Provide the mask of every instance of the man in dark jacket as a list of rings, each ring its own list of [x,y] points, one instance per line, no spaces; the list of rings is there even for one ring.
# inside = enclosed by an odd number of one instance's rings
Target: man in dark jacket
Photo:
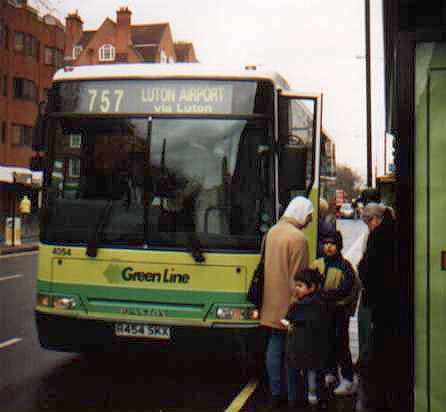
[[[389,356],[394,356],[398,350],[396,343],[398,324],[396,313],[398,313],[396,297],[398,292],[398,281],[395,269],[396,243],[395,221],[392,210],[380,204],[371,202],[364,208],[362,217],[370,232],[364,254],[358,266],[358,271],[363,287],[360,306],[369,309],[371,314],[372,328],[371,351],[369,360],[366,364],[361,357],[361,380],[363,384],[366,380],[372,385],[368,387],[369,393],[372,389],[376,394],[369,396],[370,400],[381,401],[380,405],[372,405],[376,407],[388,407],[395,395],[393,391],[398,378],[392,373],[396,368],[388,368]]]

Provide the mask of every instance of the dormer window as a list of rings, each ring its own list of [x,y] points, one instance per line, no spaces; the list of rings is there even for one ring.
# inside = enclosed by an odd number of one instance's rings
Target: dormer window
[[[79,57],[83,50],[83,47],[81,46],[77,46],[73,47],[73,59],[77,59]]]
[[[167,63],[167,56],[166,52],[162,49],[161,48],[160,55],[160,63]]]
[[[110,44],[106,44],[102,46],[101,46],[99,50],[99,60],[102,61],[114,61],[115,59],[115,48]]]

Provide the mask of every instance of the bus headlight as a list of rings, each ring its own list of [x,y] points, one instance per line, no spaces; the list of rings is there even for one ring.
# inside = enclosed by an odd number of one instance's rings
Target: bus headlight
[[[61,296],[53,296],[53,307],[59,309],[75,309],[76,307],[76,303],[75,299],[71,297]]]
[[[40,293],[38,294],[37,295],[37,305],[39,306],[43,306],[50,307],[52,303],[51,300],[51,296],[46,294],[42,294]]]
[[[58,309],[65,309],[72,310],[77,307],[77,303],[75,298],[70,296],[55,296],[43,293],[37,293],[37,305],[39,306],[52,307]]]
[[[254,308],[238,307],[218,307],[216,312],[216,316],[218,319],[233,320],[259,320],[259,313],[258,309]]]

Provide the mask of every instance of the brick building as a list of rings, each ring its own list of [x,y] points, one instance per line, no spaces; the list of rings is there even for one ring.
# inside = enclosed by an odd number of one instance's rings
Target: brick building
[[[97,31],[84,31],[82,18],[75,12],[66,17],[65,26],[51,14],[41,17],[36,10],[28,5],[26,0],[0,0],[0,244],[2,236],[5,216],[11,216],[14,203],[24,194],[28,194],[36,205],[36,180],[41,179],[41,173],[31,173],[28,167],[30,159],[34,153],[31,148],[32,132],[39,106],[39,102],[46,99],[46,94],[55,71],[63,65],[77,65],[150,62],[155,63],[197,62],[192,42],[174,42],[169,23],[131,25],[131,11],[127,8],[122,8],[117,11],[116,23],[107,17]]]
[[[19,196],[27,191],[31,191],[32,180],[28,167],[30,158],[33,154],[31,147],[32,130],[38,111],[39,101],[44,100],[55,70],[62,65],[65,40],[64,28],[60,21],[49,15],[40,17],[36,10],[27,5],[26,1],[0,0],[0,218],[10,211],[13,196]]]
[[[65,22],[67,38],[65,48],[65,63],[72,65],[109,64],[120,63],[139,63],[143,62],[158,63],[197,62],[192,42],[174,42],[169,23],[162,23],[138,25],[131,25],[131,11],[127,8],[120,8],[116,14],[116,23],[107,17],[98,29],[94,31],[84,31],[82,18],[76,12],[68,15]]]
[[[191,42],[183,41],[178,41],[174,43],[174,44],[177,61],[178,62],[196,62],[197,60],[195,53],[195,51],[192,43]]]

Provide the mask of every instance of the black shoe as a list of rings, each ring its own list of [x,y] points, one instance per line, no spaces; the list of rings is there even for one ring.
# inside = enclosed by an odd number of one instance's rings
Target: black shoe
[[[291,411],[298,409],[304,409],[308,407],[309,405],[309,404],[308,400],[304,399],[298,399],[296,400],[288,400],[288,410]]]
[[[327,410],[328,408],[328,401],[324,400],[319,400],[318,405],[317,403],[317,408],[320,410]]]
[[[279,398],[272,398],[269,403],[267,409],[268,411],[273,412],[278,411],[281,409],[282,405],[282,400]]]

